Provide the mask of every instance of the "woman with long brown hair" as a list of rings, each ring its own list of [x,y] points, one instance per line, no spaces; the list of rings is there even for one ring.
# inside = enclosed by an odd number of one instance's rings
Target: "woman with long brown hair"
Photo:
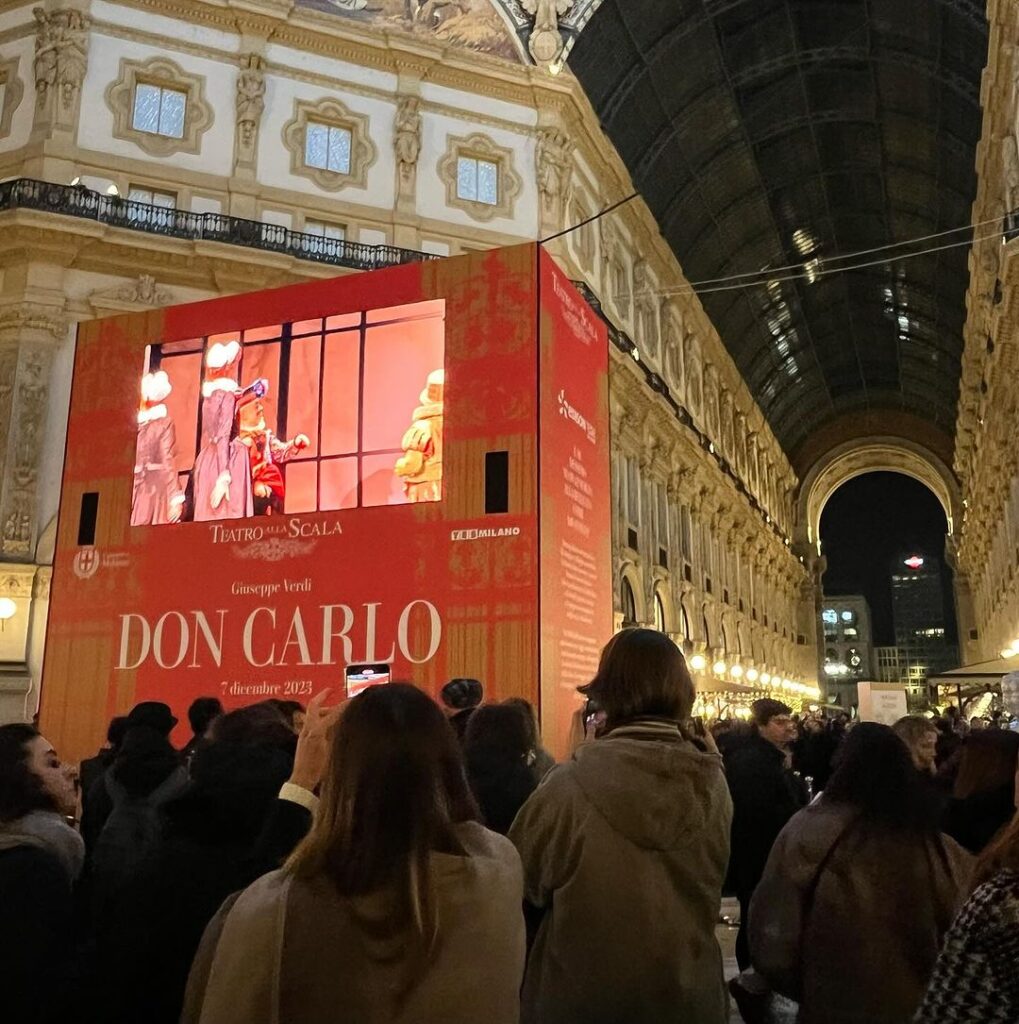
[[[1019,1019],[1019,853],[1019,817],[1018,813],[999,836],[980,856],[974,875],[974,890],[947,935],[924,1001],[914,1024],[1012,1024]]]
[[[510,843],[480,826],[455,735],[436,704],[411,685],[392,684],[369,689],[349,702],[335,727],[321,800],[312,829],[282,870],[265,875],[222,909],[210,925],[192,969],[183,1021],[198,1024],[268,1024],[279,1021],[321,1024],[441,1021],[464,1024],[517,1022],[525,946],[520,859]]]
[[[863,721],[849,731],[837,767],[821,797],[791,818],[777,838],[751,904],[749,919],[751,957],[755,969],[775,991],[799,1004],[797,1024],[909,1024],[920,1004],[944,938],[968,889],[973,860],[952,840],[938,832],[938,801],[916,770],[907,747],[887,725]]]

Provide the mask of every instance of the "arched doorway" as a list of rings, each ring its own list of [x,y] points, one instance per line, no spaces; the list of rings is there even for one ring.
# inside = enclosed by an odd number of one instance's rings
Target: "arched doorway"
[[[801,482],[798,506],[798,541],[817,547],[820,543],[820,520],[830,499],[841,486],[856,477],[875,472],[899,473],[912,478],[925,486],[942,507],[946,521],[946,533],[952,536],[962,511],[957,482],[951,470],[932,452],[918,444],[898,438],[874,437],[841,445],[828,452],[814,463]]]
[[[826,691],[846,707],[858,703],[857,683],[867,681],[905,686],[910,707],[917,711],[939,701],[928,691],[927,678],[960,664],[951,560],[946,558],[946,538],[951,524],[940,496],[913,475],[899,472],[854,473],[830,493],[818,522],[818,542],[822,556],[822,600],[817,628],[821,675]]]

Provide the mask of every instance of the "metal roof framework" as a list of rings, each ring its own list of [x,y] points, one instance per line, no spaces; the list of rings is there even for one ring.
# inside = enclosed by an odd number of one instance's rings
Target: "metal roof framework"
[[[748,274],[762,275],[729,291],[719,283],[698,289],[703,304],[787,453],[825,423],[842,414],[885,408],[915,413],[950,435],[954,429],[969,273],[966,246],[808,279],[806,264],[967,226],[976,189],[975,151],[981,132],[980,81],[987,54],[987,16],[976,0],[604,0],[571,52],[570,62],[690,282]],[[779,280],[800,271],[767,272],[790,264],[804,269],[796,280]],[[925,247],[921,244],[866,258],[866,262]],[[956,233],[926,245],[963,241],[968,235]]]

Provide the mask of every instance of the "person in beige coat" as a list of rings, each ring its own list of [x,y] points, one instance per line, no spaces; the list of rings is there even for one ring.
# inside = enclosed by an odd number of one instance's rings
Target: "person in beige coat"
[[[729,850],[731,803],[718,753],[703,753],[683,736],[680,725],[690,714],[695,691],[681,652],[667,636],[651,629],[629,629],[615,636],[604,649],[596,679],[583,690],[606,715],[603,735],[582,745],[569,762],[552,769],[518,814],[509,833],[524,862],[526,901],[541,918],[528,960],[522,997],[522,1024],[723,1024],[727,1019],[727,1000],[715,930]]]
[[[189,979],[181,1024],[517,1024],[525,951],[522,865],[510,841],[481,827],[467,783],[458,742],[439,708],[425,694],[406,684],[374,687],[348,702],[334,734],[322,799],[312,829],[282,870],[270,873],[227,902],[206,931]]]
[[[777,992],[801,1004],[797,1024],[906,1024],[911,1021],[924,993],[944,937],[969,888],[972,859],[956,842],[939,833],[937,800],[914,767],[908,747],[887,726],[867,722],[852,728],[838,766],[821,798],[791,818],[774,845],[750,908],[750,950],[754,969]]]

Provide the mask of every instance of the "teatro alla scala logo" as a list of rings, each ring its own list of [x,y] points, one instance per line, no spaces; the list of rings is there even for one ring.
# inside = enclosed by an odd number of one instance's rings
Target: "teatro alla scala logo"
[[[79,548],[75,555],[72,564],[75,575],[80,579],[88,579],[95,575],[100,566],[100,555],[97,548],[90,546]]]

